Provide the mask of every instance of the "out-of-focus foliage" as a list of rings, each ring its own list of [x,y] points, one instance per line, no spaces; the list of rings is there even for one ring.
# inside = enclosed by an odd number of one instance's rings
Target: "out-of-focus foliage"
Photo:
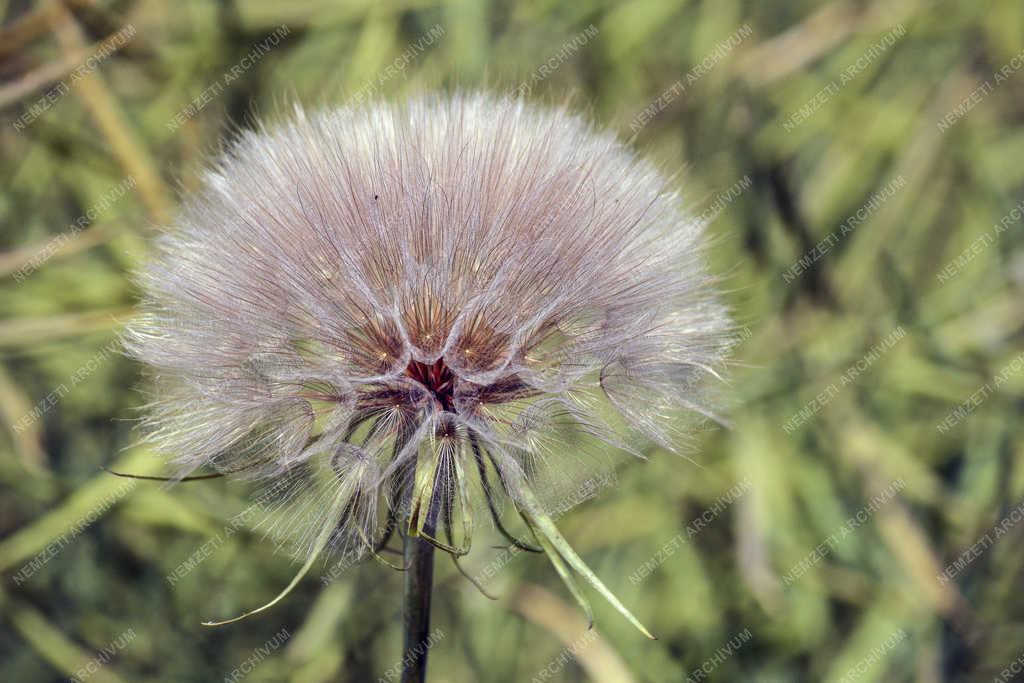
[[[116,353],[116,332],[134,302],[128,272],[226,134],[298,101],[313,104],[455,87],[519,90],[542,102],[566,97],[679,176],[679,187],[712,222],[714,257],[745,329],[729,391],[736,397],[732,429],[705,432],[694,465],[664,452],[620,472],[617,486],[559,518],[564,534],[661,640],[649,643],[600,601],[594,637],[544,559],[495,549],[500,537],[478,540],[464,567],[500,599],[489,602],[446,562],[438,566],[431,673],[435,681],[593,680],[598,681],[973,681],[994,679],[1024,654],[1024,604],[1018,596],[1024,558],[1022,422],[1024,292],[1024,164],[1024,5],[1014,0],[657,1],[501,2],[414,0],[353,1],[0,1],[0,277],[0,681],[50,681],[77,675],[91,681],[397,681],[401,575],[374,562],[347,569],[332,582],[309,578],[277,609],[228,628],[203,629],[201,619],[235,614],[272,596],[296,570],[244,517],[246,488],[216,480],[165,488],[101,474],[102,463],[139,473],[158,473],[159,465],[132,441],[131,421],[142,402],[137,368]]]

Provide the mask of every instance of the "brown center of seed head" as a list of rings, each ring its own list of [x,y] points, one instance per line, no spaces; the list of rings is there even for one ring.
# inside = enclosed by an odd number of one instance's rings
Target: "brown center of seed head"
[[[454,385],[455,375],[447,366],[442,358],[431,364],[426,364],[412,359],[405,370],[405,374],[418,382],[428,389],[446,411],[453,411]]]

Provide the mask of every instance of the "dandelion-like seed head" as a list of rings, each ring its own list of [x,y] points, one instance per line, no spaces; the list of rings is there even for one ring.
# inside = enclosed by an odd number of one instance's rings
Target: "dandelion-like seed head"
[[[647,443],[683,450],[690,428],[681,415],[715,416],[706,390],[731,344],[730,322],[705,265],[702,229],[663,174],[619,142],[563,108],[546,108],[496,96],[465,94],[306,113],[299,109],[283,123],[244,133],[204,178],[204,190],[188,200],[142,275],[143,313],[125,337],[130,352],[151,369],[154,396],[146,417],[148,439],[185,475],[199,467],[268,480],[269,527],[308,555],[327,548],[356,554],[370,551],[394,528],[426,538],[453,553],[466,552],[481,510],[496,510],[500,498],[535,516],[566,508],[589,483],[605,480],[619,453],[642,454]]]

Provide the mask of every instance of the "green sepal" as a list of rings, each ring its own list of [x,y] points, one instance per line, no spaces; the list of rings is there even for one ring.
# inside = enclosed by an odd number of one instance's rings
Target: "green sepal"
[[[210,627],[221,626],[237,622],[264,611],[275,605],[290,593],[310,570],[316,560],[328,545],[335,529],[334,524],[325,524],[307,558],[305,562],[287,586],[272,600],[257,608],[246,612],[237,617],[225,620],[202,622],[202,625]],[[351,497],[351,492],[343,487],[337,494],[328,515],[328,519],[339,519],[346,505]]]
[[[593,628],[594,620],[592,609],[589,601],[584,594],[572,573],[551,541],[542,533],[536,530],[530,522],[530,517],[523,515],[528,527],[533,533],[535,539],[546,554],[559,575],[585,614],[588,622],[588,630]]]
[[[471,506],[469,501],[465,475],[458,453],[453,457],[454,473],[458,490],[458,501],[463,530],[463,545],[446,544],[437,538],[437,532],[428,533],[426,529],[430,508],[436,489],[437,476],[441,463],[436,450],[432,448],[427,452],[421,453],[417,461],[409,519],[408,534],[413,537],[420,537],[442,550],[459,556],[468,554],[471,546],[472,532]]]
[[[520,493],[526,505],[519,511],[548,555],[555,567],[591,619],[587,602],[578,595],[578,585],[574,590],[575,580],[566,579],[567,572],[566,563],[578,573],[621,614],[642,633],[650,639],[656,639],[604,584],[574,550],[558,530],[550,516],[543,512],[541,507],[535,496],[527,487],[523,486]]]

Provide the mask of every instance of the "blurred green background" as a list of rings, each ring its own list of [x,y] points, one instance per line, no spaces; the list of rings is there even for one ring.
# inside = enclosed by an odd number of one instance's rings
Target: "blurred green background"
[[[440,557],[430,670],[434,681],[1009,681],[1024,668],[1024,554],[1022,429],[1024,288],[1024,2],[688,0],[479,2],[475,0],[358,0],[351,2],[144,0],[37,2],[2,0],[0,46],[0,681],[397,681],[401,575],[371,561],[338,574],[319,569],[274,610],[231,627],[209,630],[199,621],[240,612],[275,595],[296,569],[243,518],[249,488],[218,480],[166,488],[102,474],[102,463],[139,473],[159,473],[159,463],[133,444],[140,369],[117,353],[116,334],[136,299],[128,274],[225,135],[296,100],[313,105],[460,87],[516,91],[539,102],[565,99],[673,172],[694,207],[711,221],[715,260],[744,329],[731,382],[733,428],[701,433],[698,467],[665,453],[619,472],[617,485],[559,518],[563,533],[660,640],[649,643],[595,596],[597,628],[593,636],[545,558],[494,550],[500,538],[478,538],[464,564],[499,600],[489,602]]]

